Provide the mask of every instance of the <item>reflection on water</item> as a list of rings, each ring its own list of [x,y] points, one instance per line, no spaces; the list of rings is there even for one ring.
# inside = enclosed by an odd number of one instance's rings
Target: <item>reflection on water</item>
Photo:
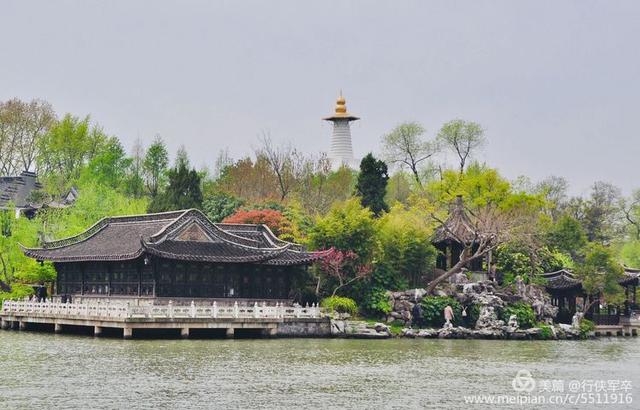
[[[606,379],[631,380],[634,386],[634,401],[640,402],[636,387],[640,387],[640,340],[619,338],[585,341],[530,342],[466,340],[387,340],[383,341],[311,339],[247,340],[133,340],[107,339],[28,332],[2,331],[0,335],[0,408],[319,408],[425,408],[470,408],[463,402],[462,394],[511,394],[511,380],[519,369],[527,369],[538,379]]]

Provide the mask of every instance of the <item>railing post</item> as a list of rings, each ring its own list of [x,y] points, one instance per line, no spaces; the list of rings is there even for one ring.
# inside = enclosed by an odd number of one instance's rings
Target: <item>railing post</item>
[[[212,307],[212,316],[214,319],[217,318],[217,303],[218,302],[214,301]]]
[[[238,318],[239,314],[238,307],[238,303],[236,300],[234,303],[234,318]]]
[[[191,317],[194,318],[196,317],[196,308],[195,303],[192,299],[191,304]]]
[[[254,318],[258,318],[259,316],[259,309],[258,304],[256,301],[254,304]]]
[[[168,303],[168,307],[167,312],[169,318],[173,318],[173,304],[171,299]]]

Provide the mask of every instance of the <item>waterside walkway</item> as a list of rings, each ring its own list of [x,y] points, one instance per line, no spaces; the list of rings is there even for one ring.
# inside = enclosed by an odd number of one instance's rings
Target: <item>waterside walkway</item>
[[[102,304],[17,301],[5,301],[0,312],[2,330],[16,328],[22,330],[32,327],[45,325],[51,328],[57,333],[63,332],[65,326],[93,327],[93,334],[97,336],[102,334],[104,329],[121,329],[124,338],[132,338],[136,329],[158,330],[167,329],[179,329],[182,337],[189,337],[191,329],[223,329],[227,337],[233,337],[236,330],[249,330],[258,331],[265,336],[324,336],[325,331],[330,329],[329,319],[324,317],[318,305],[304,306],[290,306],[280,303],[269,305],[265,302],[249,304],[229,303],[222,304],[215,301],[209,304],[197,304],[193,302],[187,306],[175,306],[170,302],[166,305],[133,306],[129,304],[117,303]]]

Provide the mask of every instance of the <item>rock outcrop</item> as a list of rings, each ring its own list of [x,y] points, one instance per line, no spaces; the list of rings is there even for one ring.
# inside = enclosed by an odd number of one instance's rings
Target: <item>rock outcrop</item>
[[[464,338],[487,339],[572,339],[580,337],[579,330],[569,325],[553,325],[553,318],[558,314],[558,308],[552,305],[550,297],[543,287],[535,285],[525,285],[521,282],[517,288],[513,286],[500,288],[495,282],[488,281],[468,283],[459,280],[458,283],[448,284],[436,290],[435,295],[452,297],[465,307],[476,306],[479,312],[478,317],[472,328],[455,326],[438,329],[411,329],[412,315],[416,303],[421,303],[426,294],[425,289],[414,289],[398,292],[388,292],[393,311],[385,318],[387,322],[401,322],[407,327],[402,330],[401,336],[411,338],[432,338],[455,339]],[[512,315],[506,323],[498,317],[498,313],[508,305],[518,302],[522,302],[531,305],[539,322],[545,323],[549,326],[545,332],[540,328],[521,329],[516,316]]]
[[[552,305],[550,297],[542,287],[535,285],[522,285],[520,289],[513,289],[509,287],[498,288],[495,282],[484,281],[481,282],[448,284],[444,287],[435,291],[435,296],[449,296],[454,298],[464,306],[477,305],[483,318],[482,322],[476,324],[476,328],[493,328],[505,325],[499,323],[496,312],[511,303],[520,302],[528,303],[533,307],[538,321],[551,324],[559,309]],[[387,323],[399,321],[408,327],[411,323],[413,309],[416,303],[420,303],[426,295],[425,289],[412,289],[404,291],[388,293],[392,310],[385,319]]]
[[[331,320],[331,332],[332,336],[337,337],[371,339],[377,339],[388,338],[392,336],[390,329],[386,324],[380,323],[372,324],[362,321]]]

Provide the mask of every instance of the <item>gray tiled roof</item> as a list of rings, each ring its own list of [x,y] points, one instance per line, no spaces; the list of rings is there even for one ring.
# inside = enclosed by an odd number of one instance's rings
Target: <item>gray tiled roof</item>
[[[545,287],[550,290],[557,290],[582,289],[582,281],[571,272],[565,269],[553,272],[543,273],[541,276],[547,280]],[[623,286],[630,285],[637,282],[640,277],[640,270],[625,267],[623,277],[619,280],[619,284]]]
[[[0,209],[8,207],[12,205],[18,208],[23,208],[28,206],[29,204],[27,200],[32,191],[42,188],[41,184],[37,181],[35,173],[25,171],[19,176],[6,176],[0,177]]]
[[[458,196],[451,206],[449,216],[440,227],[437,228],[434,234],[433,243],[449,242],[466,243],[473,243],[476,239],[476,231],[472,222],[464,207],[462,196]]]
[[[280,265],[306,264],[323,256],[322,252],[306,252],[301,246],[280,240],[264,225],[213,224],[199,210],[187,210],[155,214],[104,218],[86,231],[76,236],[62,240],[44,243],[42,248],[32,249],[23,248],[25,254],[36,259],[58,262],[112,260],[125,260],[139,258],[143,253],[171,259],[228,263],[258,263]],[[198,240],[189,239],[185,240],[181,235],[192,226],[196,225],[202,237]]]

